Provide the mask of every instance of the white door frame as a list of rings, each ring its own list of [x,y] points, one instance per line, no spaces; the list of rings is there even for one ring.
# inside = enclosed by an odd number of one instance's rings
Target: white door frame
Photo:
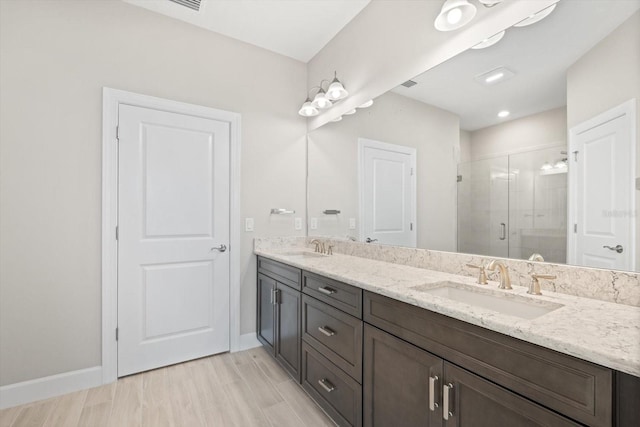
[[[230,351],[236,351],[241,348],[240,335],[240,136],[240,114],[211,108],[143,95],[125,91],[104,87],[103,92],[102,166],[102,375],[104,384],[117,381],[117,343],[115,337],[117,322],[117,244],[115,233],[118,216],[118,156],[117,129],[119,104],[124,104],[228,122],[230,126],[230,240],[229,244],[230,256]]]
[[[383,142],[371,139],[360,137],[358,141],[358,207],[359,237],[362,242],[365,237],[363,208],[365,204],[364,197],[364,186],[365,182],[364,173],[365,166],[364,151],[365,148],[372,148],[397,152],[406,154],[410,156],[413,170],[411,177],[412,192],[411,199],[412,206],[411,215],[411,220],[413,224],[412,235],[413,248],[417,246],[417,164],[417,151],[415,148]]]
[[[636,111],[636,99],[633,98],[625,102],[577,125],[573,127],[569,130],[569,138],[568,151],[569,159],[575,149],[575,141],[578,135],[592,128],[625,115],[628,117],[630,126],[631,144],[631,151],[629,159],[632,176],[636,175],[637,118]],[[576,264],[577,248],[577,240],[576,235],[573,231],[573,224],[577,222],[577,185],[575,172],[575,168],[569,166],[568,175],[568,194],[569,196],[567,213],[568,217],[567,230],[568,234],[567,245],[567,264]],[[635,271],[636,251],[639,249],[635,247],[636,239],[635,240],[636,231],[636,221],[632,220],[630,224],[633,236],[630,256],[631,260],[631,271]],[[636,190],[635,183],[630,188],[629,199],[633,208],[635,208]]]

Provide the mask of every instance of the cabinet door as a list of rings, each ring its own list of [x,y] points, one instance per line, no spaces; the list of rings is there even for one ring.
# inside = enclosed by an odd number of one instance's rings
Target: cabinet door
[[[442,412],[440,402],[440,390],[442,390],[442,380],[443,360],[374,327],[365,324],[364,335],[364,425],[368,427],[410,427],[414,426],[431,427],[442,425]],[[432,384],[433,395],[430,394],[430,379]],[[434,400],[430,406],[430,398]]]
[[[444,423],[444,427],[494,427],[498,426],[521,427],[553,427],[576,426],[580,425],[539,405],[452,364],[444,362],[444,383],[442,393],[442,410],[446,412],[448,419]]]
[[[273,299],[276,286],[276,281],[262,274],[258,274],[257,285],[257,337],[262,344],[269,349],[270,352],[274,353],[275,337],[274,321],[275,311],[275,307]]]
[[[280,361],[283,367],[299,382],[301,372],[300,368],[301,324],[301,292],[280,283],[277,283],[276,307],[276,320],[275,324],[276,332],[276,342],[275,351],[276,359]]]

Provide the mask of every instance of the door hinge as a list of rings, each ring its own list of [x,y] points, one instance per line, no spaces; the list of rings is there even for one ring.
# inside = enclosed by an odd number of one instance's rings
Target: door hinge
[[[573,151],[574,157],[574,161],[576,161],[577,163],[578,159],[578,155],[579,151],[575,150],[577,151]]]
[[[412,168],[410,168],[410,176],[413,176],[414,172],[414,169]]]
[[[462,175],[457,175],[457,182],[462,182]]]
[[[578,227],[577,223],[574,223],[574,233],[577,233],[577,227]]]
[[[117,225],[115,228],[115,239],[118,240],[119,240],[119,228]]]
[[[119,141],[119,126],[116,126],[116,140]]]
[[[116,341],[118,341],[119,335],[119,329],[120,328],[116,327],[115,332],[115,337]]]
[[[410,231],[413,231],[413,224],[411,221],[410,226]]]

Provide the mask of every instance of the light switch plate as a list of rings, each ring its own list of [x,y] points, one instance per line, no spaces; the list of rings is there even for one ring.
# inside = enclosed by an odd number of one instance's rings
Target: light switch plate
[[[316,230],[318,225],[317,218],[311,218],[310,221],[310,229],[315,230]]]
[[[302,228],[302,219],[300,218],[295,218],[294,221],[294,229],[297,230],[301,230]]]
[[[354,218],[349,218],[349,229],[353,230],[354,229],[356,228],[356,219]]]
[[[245,218],[245,232],[253,232],[254,230],[254,219],[252,218]]]

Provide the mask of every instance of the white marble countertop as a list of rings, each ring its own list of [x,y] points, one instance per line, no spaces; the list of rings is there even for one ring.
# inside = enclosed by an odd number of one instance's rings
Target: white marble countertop
[[[540,296],[527,295],[525,287],[514,286],[512,290],[499,290],[496,281],[489,281],[489,285],[478,285],[473,278],[435,271],[340,254],[328,256],[303,256],[291,254],[302,251],[299,247],[286,250],[255,250],[256,254],[343,282],[460,320],[620,371],[640,377],[640,308],[546,291]],[[419,291],[444,281],[462,283],[470,290],[489,290],[494,294],[502,294],[513,300],[526,299],[542,306],[560,304],[563,306],[533,319],[525,319]]]

